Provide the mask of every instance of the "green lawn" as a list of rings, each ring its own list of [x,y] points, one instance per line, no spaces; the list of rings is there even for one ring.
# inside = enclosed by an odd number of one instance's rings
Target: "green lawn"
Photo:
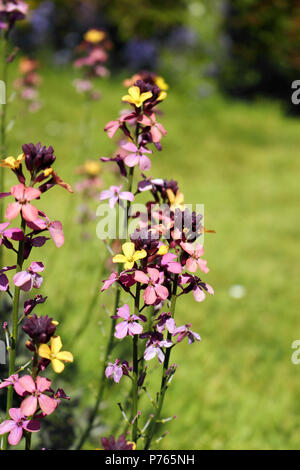
[[[291,363],[291,342],[300,338],[299,287],[300,264],[296,261],[299,256],[299,198],[300,136],[298,119],[287,118],[276,104],[267,102],[247,103],[233,103],[217,96],[203,100],[171,88],[163,109],[165,114],[161,120],[168,132],[163,151],[154,155],[151,176],[178,180],[187,203],[205,203],[205,225],[216,232],[205,237],[205,247],[210,273],[205,277],[215,290],[215,296],[198,305],[190,295],[179,299],[176,315],[180,324],[191,320],[194,330],[200,333],[203,342],[190,346],[184,343],[174,350],[173,359],[179,366],[166,401],[164,416],[177,415],[178,419],[164,426],[171,432],[159,445],[165,449],[284,449],[299,448],[300,437],[299,418],[300,369]],[[100,357],[104,347],[103,329],[107,331],[110,320],[101,307],[103,303],[112,308],[112,293],[100,294],[88,317],[89,321],[85,329],[72,345],[72,337],[84,317],[100,273],[102,261],[106,255],[102,242],[95,235],[96,221],[89,226],[92,237],[84,242],[80,236],[82,228],[75,223],[79,198],[58,188],[44,198],[49,216],[64,222],[66,244],[58,251],[51,244],[35,252],[34,259],[46,261],[45,280],[41,293],[49,296],[48,302],[38,311],[52,315],[61,322],[60,330],[66,349],[72,348],[75,358],[74,367],[67,372],[66,392],[81,397],[79,417],[93,402],[101,366]],[[32,141],[54,146],[57,157],[56,167],[60,175],[71,184],[78,179],[73,169],[86,159],[109,155],[115,147],[102,130],[106,122],[117,117],[123,90],[120,77],[101,83],[103,99],[86,110],[71,84],[74,75],[73,71],[47,68],[41,92],[45,107],[40,112],[20,117],[10,135],[9,152],[15,155],[19,153],[21,144]],[[120,415],[116,403],[124,400],[122,387],[112,386],[105,404],[104,417],[119,419]],[[229,287],[240,283],[247,291],[241,300],[229,297]],[[81,121],[89,111],[92,116],[89,135],[84,137],[84,128]],[[100,436],[110,434],[110,429],[100,428],[96,438],[88,446],[99,447]]]

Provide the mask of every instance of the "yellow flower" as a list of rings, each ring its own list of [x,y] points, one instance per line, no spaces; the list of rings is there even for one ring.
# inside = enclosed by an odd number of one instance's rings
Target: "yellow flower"
[[[122,101],[124,101],[133,104],[137,107],[141,107],[144,102],[148,99],[152,97],[152,92],[148,92],[140,93],[140,88],[136,86],[133,86],[128,89],[128,95],[123,96]]]
[[[5,159],[0,163],[0,167],[4,167],[9,168],[13,170],[15,170],[19,169],[20,165],[25,158],[25,156],[26,155],[22,154],[18,156],[17,159],[12,156],[10,156]]]
[[[177,190],[176,196],[171,189],[167,189],[167,194],[169,199],[170,205],[170,209],[173,211],[178,208],[179,209],[182,211],[184,211],[184,195],[178,191]]]
[[[127,242],[122,245],[122,250],[124,254],[119,254],[113,257],[113,263],[124,263],[124,268],[127,269],[132,269],[136,261],[137,261],[146,257],[147,253],[144,249],[139,251],[135,251],[135,247],[134,243],[130,242]]]
[[[155,78],[155,84],[163,91],[164,91],[168,90],[169,86],[168,85],[165,81],[163,77],[159,76]]]
[[[54,371],[57,373],[61,373],[64,370],[65,366],[62,361],[67,362],[73,362],[73,356],[71,352],[61,351],[62,345],[61,339],[58,335],[57,337],[52,337],[50,341],[50,347],[46,344],[41,344],[39,348],[39,355],[43,358],[50,360]]]
[[[161,91],[157,99],[157,101],[162,101],[167,97],[167,93],[165,91]]]
[[[168,246],[164,245],[161,245],[157,253],[159,255],[163,255],[167,254],[169,250]]]
[[[104,31],[100,31],[96,29],[90,29],[84,36],[84,40],[90,43],[96,44],[102,41],[106,37],[106,33]]]
[[[101,171],[101,166],[99,162],[90,160],[88,161],[86,161],[83,167],[85,172],[86,173],[91,176],[95,176],[99,174]]]

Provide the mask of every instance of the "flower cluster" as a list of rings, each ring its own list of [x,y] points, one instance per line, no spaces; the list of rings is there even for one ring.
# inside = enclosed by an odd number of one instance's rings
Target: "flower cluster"
[[[8,221],[0,224],[0,239],[1,249],[5,248],[16,254],[16,265],[3,267],[0,271],[0,290],[7,293],[12,298],[13,310],[11,330],[6,322],[5,327],[9,357],[9,377],[0,384],[0,389],[7,388],[7,419],[0,424],[0,435],[8,434],[8,444],[17,445],[25,432],[26,448],[30,449],[30,433],[39,431],[41,419],[54,412],[62,398],[69,398],[61,389],[54,391],[51,387],[51,381],[41,375],[50,364],[56,373],[62,373],[66,362],[74,362],[71,352],[63,351],[60,336],[55,335],[58,323],[48,315],[40,316],[32,312],[41,304],[45,303],[46,297],[37,295],[25,301],[23,311],[20,316],[20,291],[28,292],[41,288],[43,281],[42,274],[45,268],[41,261],[33,261],[25,266],[33,248],[43,247],[51,238],[57,247],[61,247],[65,241],[61,221],[52,220],[36,205],[48,190],[58,185],[72,192],[70,186],[61,179],[53,169],[53,165],[56,159],[53,148],[31,143],[22,146],[23,153],[16,158],[11,156],[3,160],[0,166],[12,170],[19,183],[11,187],[9,192],[0,194],[0,198],[13,197],[13,202],[9,203],[6,209],[5,216]],[[27,346],[32,356],[31,361],[21,370],[28,369],[31,373],[20,376],[15,367],[18,332],[19,325],[28,337]],[[12,408],[13,389],[21,399],[19,408]],[[11,227],[10,223],[20,218],[20,227]],[[6,274],[14,269],[15,273],[10,282]]]
[[[201,302],[205,299],[207,293],[213,294],[213,288],[199,276],[209,272],[206,260],[203,259],[204,252],[203,243],[198,241],[204,233],[203,216],[185,207],[183,195],[176,181],[150,178],[143,173],[151,169],[151,156],[154,149],[161,150],[161,139],[167,132],[157,120],[158,106],[166,97],[167,85],[161,77],[144,72],[126,81],[129,86],[128,94],[121,99],[132,107],[130,111],[122,113],[121,118],[109,122],[105,129],[111,139],[119,129],[124,134],[120,147],[121,151],[113,158],[102,157],[101,161],[112,161],[117,163],[121,175],[132,179],[134,169],[140,169],[141,175],[136,191],[123,192],[123,186],[113,186],[108,190],[101,193],[101,200],[109,199],[109,206],[132,204],[138,194],[148,192],[150,197],[145,206],[146,210],[137,214],[128,213],[128,217],[136,219],[136,229],[130,236],[130,240],[122,244],[122,253],[113,255],[112,262],[119,266],[104,282],[102,292],[115,285],[134,299],[134,309],[127,303],[118,307],[112,317],[115,327],[114,337],[121,340],[127,337],[133,341],[133,357],[130,363],[119,358],[107,364],[106,377],[119,383],[124,374],[133,381],[132,436],[132,441],[136,443],[139,438],[144,438],[148,449],[153,438],[167,387],[176,370],[176,365],[169,365],[171,349],[187,338],[189,344],[200,341],[200,335],[193,331],[191,323],[187,322],[181,325],[175,321],[175,307],[177,299],[192,292],[196,301]],[[138,397],[148,376],[148,368],[143,364],[156,358],[163,369],[162,384],[152,417],[142,430],[138,425],[140,413],[137,409]]]
[[[15,81],[14,86],[17,91],[19,96],[24,102],[28,103],[28,110],[31,112],[37,112],[41,107],[41,101],[40,101],[38,88],[42,81],[41,77],[38,72],[40,66],[39,61],[25,57],[20,60],[19,65],[19,71],[21,76]]]
[[[0,29],[3,29],[9,31],[13,28],[16,21],[22,20],[26,17],[28,10],[28,5],[24,1],[20,0],[0,0]]]
[[[83,42],[78,46],[77,51],[79,57],[74,62],[74,67],[78,69],[83,69],[84,73],[82,78],[74,80],[74,85],[78,93],[85,94],[89,99],[96,100],[100,99],[100,94],[95,89],[91,79],[98,77],[105,77],[109,75],[109,71],[105,65],[108,59],[108,51],[111,47],[111,44],[107,37],[106,33],[103,30],[91,29],[84,36]]]

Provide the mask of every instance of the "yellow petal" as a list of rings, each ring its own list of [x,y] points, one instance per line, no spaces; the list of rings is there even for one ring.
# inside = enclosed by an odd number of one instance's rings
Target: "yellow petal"
[[[132,97],[128,95],[126,95],[122,97],[122,101],[128,102],[130,103],[134,103],[134,101]]]
[[[141,94],[140,99],[143,102],[152,97],[152,95],[153,97],[152,92],[148,91],[150,92],[145,92]]]
[[[157,85],[162,91],[166,91],[169,87],[167,83],[165,81],[163,77],[159,76],[155,79],[156,86]]]
[[[136,86],[133,86],[129,88],[128,93],[134,100],[139,100],[140,96],[140,88]]]
[[[50,359],[51,351],[48,345],[46,344],[41,344],[38,351],[39,355],[43,358]]]
[[[144,250],[139,250],[141,251],[136,251],[133,256],[134,261],[135,261],[145,258],[147,256],[147,252]]]
[[[135,251],[135,247],[134,243],[130,242],[127,242],[122,245],[122,250],[127,259],[132,257],[133,256]]]
[[[159,95],[157,99],[157,101],[161,101],[165,99],[167,97],[167,93],[164,91],[162,91]]]
[[[57,359],[60,360],[67,362],[73,362],[73,356],[71,352],[65,351],[60,351],[56,356]]]
[[[56,355],[60,350],[61,350],[62,346],[61,338],[58,336],[54,337],[52,337],[50,343],[51,353]]]
[[[112,260],[114,264],[115,263],[126,263],[127,259],[124,255],[120,254],[116,255],[115,255]]]
[[[133,260],[132,262],[127,261],[124,265],[124,269],[127,270],[132,269],[134,265],[134,264]]]
[[[25,158],[25,154],[23,154],[25,153],[21,154],[17,157],[17,161],[19,162],[22,162]]]
[[[53,325],[58,326],[59,324],[59,322],[54,320],[52,322]]]
[[[171,204],[173,204],[175,201],[175,196],[172,190],[171,189],[167,189],[167,192],[166,190],[168,197],[168,198]]]
[[[51,361],[54,372],[58,373],[58,374],[62,372],[64,370],[65,366],[61,361],[57,359],[54,359]]]
[[[157,253],[159,255],[164,255],[168,253],[169,249],[166,245],[161,245]]]
[[[176,203],[178,204],[182,204],[184,201],[184,195],[182,193],[178,192],[177,191],[176,198]]]

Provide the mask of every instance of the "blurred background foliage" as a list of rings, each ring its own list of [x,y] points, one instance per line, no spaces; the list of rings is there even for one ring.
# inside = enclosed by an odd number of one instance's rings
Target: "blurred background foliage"
[[[31,12],[28,22],[21,25],[22,31],[15,34],[15,40],[26,52],[52,50],[54,62],[62,65],[72,60],[74,48],[80,41],[84,32],[91,27],[103,28],[107,31],[114,46],[111,56],[111,64],[115,69],[126,68],[135,72],[141,69],[160,70],[173,82],[195,83],[200,96],[211,93],[216,87],[233,96],[248,98],[261,94],[282,98],[286,98],[290,92],[290,84],[300,70],[299,48],[300,44],[300,2],[296,0],[201,0],[100,0],[30,0]]]

